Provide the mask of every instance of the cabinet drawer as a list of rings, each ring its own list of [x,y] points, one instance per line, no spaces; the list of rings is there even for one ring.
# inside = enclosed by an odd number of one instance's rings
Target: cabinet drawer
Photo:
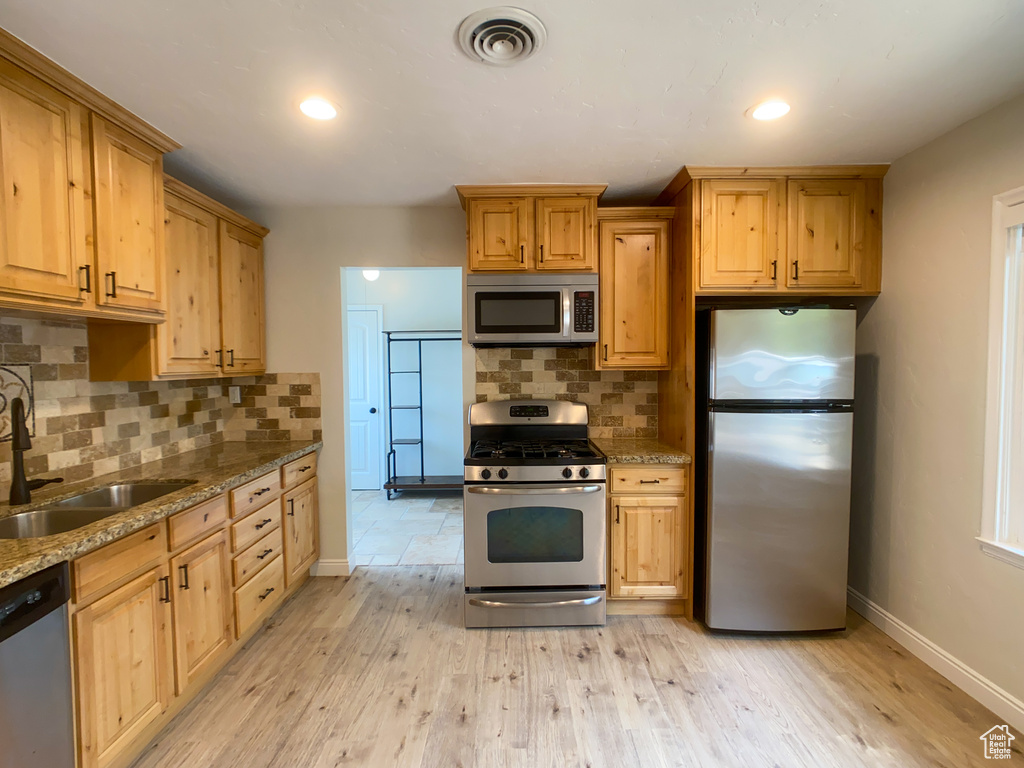
[[[298,484],[316,475],[317,471],[317,454],[314,452],[299,458],[282,466],[282,486],[286,489]]]
[[[241,637],[259,620],[279,603],[284,591],[284,557],[278,556],[235,593],[236,623],[236,636]]]
[[[233,552],[239,552],[270,532],[280,527],[281,521],[281,512],[278,500],[274,500],[242,519],[234,523],[231,528],[231,544]]]
[[[129,535],[82,557],[72,562],[73,582],[73,601],[80,605],[99,595],[108,587],[143,568],[166,558],[167,537],[164,525],[160,522]]]
[[[169,545],[170,551],[174,551],[191,542],[200,539],[207,533],[218,529],[228,518],[228,504],[226,495],[222,495],[168,517],[169,539]]]
[[[620,469],[616,468],[611,470],[610,493],[685,493],[687,482],[687,469],[679,467],[661,467],[653,465],[649,465],[641,468]]]
[[[244,515],[251,510],[261,506],[279,494],[281,490],[280,473],[275,470],[251,481],[231,491],[231,516],[236,518]]]
[[[280,528],[276,528],[236,556],[232,562],[232,567],[235,587],[239,587],[255,575],[275,558],[282,553],[283,542]]]

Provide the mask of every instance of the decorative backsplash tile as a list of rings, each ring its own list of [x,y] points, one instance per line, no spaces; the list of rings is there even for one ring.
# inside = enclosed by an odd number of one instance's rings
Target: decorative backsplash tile
[[[30,437],[35,437],[35,417],[33,397],[32,365],[0,365],[0,441],[8,441],[12,439],[11,403],[16,398],[21,398],[24,404],[26,421]]]
[[[33,446],[24,459],[28,477],[46,474],[64,476],[66,483],[85,479],[226,440],[258,439],[263,440],[317,439],[320,435],[318,374],[282,374],[231,379],[196,379],[156,382],[89,382],[88,377],[88,352],[87,331],[85,323],[0,317],[0,395],[7,395],[3,382],[5,369],[28,375],[34,392],[32,414],[34,421]],[[258,412],[257,401],[261,388],[274,391],[283,386],[294,405],[284,407],[283,414],[277,401],[272,416],[269,407],[261,428],[250,427],[249,412]],[[8,440],[0,443],[0,485],[10,483],[9,406],[0,410],[0,426]],[[244,394],[241,406],[230,405],[227,386],[240,385]]]
[[[591,437],[657,438],[658,434],[658,373],[654,371],[594,371],[591,346],[566,348],[480,348],[476,350],[476,398],[478,402],[508,399],[561,399],[586,403],[589,408]]]
[[[234,412],[227,426],[227,440],[321,440],[321,402],[320,379],[318,373],[280,373],[242,379],[233,379],[232,384],[241,384],[241,404],[233,406]]]

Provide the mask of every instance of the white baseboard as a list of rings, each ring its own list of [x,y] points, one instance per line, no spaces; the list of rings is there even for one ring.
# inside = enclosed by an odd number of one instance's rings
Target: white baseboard
[[[959,660],[853,588],[848,586],[848,606],[951,682],[991,710],[1019,732],[1024,731],[1024,702],[1009,693]]]
[[[351,572],[348,559],[321,559],[311,567],[311,575],[315,577],[328,577],[349,576]]]

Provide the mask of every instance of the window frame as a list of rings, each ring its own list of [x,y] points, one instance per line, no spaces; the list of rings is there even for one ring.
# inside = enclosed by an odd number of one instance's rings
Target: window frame
[[[988,337],[988,369],[984,463],[984,484],[981,531],[977,539],[984,553],[1024,569],[1024,503],[1015,516],[1010,510],[1010,485],[1008,477],[1011,461],[1022,462],[1024,457],[1010,452],[1014,441],[1024,451],[1024,351],[1024,246],[1018,251],[1019,257],[1011,272],[1007,267],[1011,232],[1024,224],[1024,186],[993,197],[993,204]]]

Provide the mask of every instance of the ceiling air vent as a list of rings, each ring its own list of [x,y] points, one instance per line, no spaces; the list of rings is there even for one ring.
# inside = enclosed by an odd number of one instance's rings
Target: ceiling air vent
[[[468,56],[483,63],[500,66],[508,66],[528,58],[542,48],[546,40],[546,31],[544,25],[536,16],[522,9],[511,7],[497,7],[473,13],[464,20],[459,28],[459,43]]]

